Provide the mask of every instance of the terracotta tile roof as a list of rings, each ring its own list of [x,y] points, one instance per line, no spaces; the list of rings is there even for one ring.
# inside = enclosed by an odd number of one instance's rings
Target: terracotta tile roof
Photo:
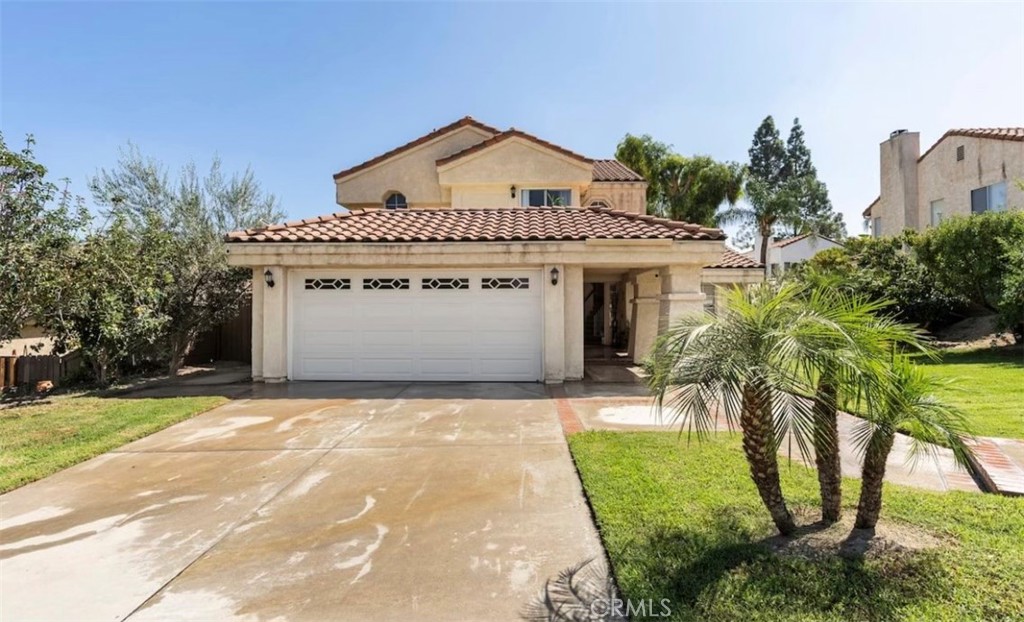
[[[770,247],[777,248],[781,248],[785,247],[809,237],[813,236],[814,234],[808,233],[776,241],[773,241],[770,245]],[[837,244],[841,244],[836,240],[824,236],[816,236],[820,239],[829,241]]]
[[[966,128],[950,129],[917,159],[919,163],[921,161],[945,139],[952,136],[958,136],[987,139],[1014,141],[1024,141],[1024,127],[1004,127],[1000,128]]]
[[[871,217],[872,208],[876,206],[880,201],[880,195],[862,212],[862,217],[867,218]]]
[[[744,268],[764,268],[762,264],[737,252],[727,248],[719,261],[706,267],[711,269]]]
[[[1003,128],[968,128],[952,129],[947,132],[946,136],[956,135],[957,136],[966,136],[980,138],[990,138],[1003,140],[1024,141],[1024,127],[1005,127]]]
[[[355,166],[343,170],[333,175],[336,180],[360,171],[391,158],[401,153],[463,127],[472,126],[492,134],[500,134],[501,130],[480,122],[469,116],[466,116],[452,123],[437,129],[425,135]]]
[[[594,162],[591,159],[517,129],[511,128],[492,137],[456,153],[437,160],[436,165],[441,166],[475,153],[479,152],[503,141],[516,137],[524,139],[572,158],[588,163]]]
[[[374,243],[435,242],[544,241],[566,241],[596,239],[724,240],[726,236],[721,230],[645,215],[634,214],[612,209],[611,208],[513,208],[457,210],[450,209],[354,210],[252,230],[236,231],[226,235],[227,242],[351,242]]]
[[[643,177],[619,161],[612,159],[601,159],[599,160],[594,160],[593,181],[646,181]]]

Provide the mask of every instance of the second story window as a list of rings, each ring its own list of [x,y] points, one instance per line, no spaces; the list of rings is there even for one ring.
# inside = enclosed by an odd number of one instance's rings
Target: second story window
[[[408,204],[404,195],[397,192],[393,192],[388,195],[385,200],[384,205],[386,209],[404,209],[408,208]]]
[[[871,221],[872,225],[872,237],[879,238],[882,234],[882,230],[881,217],[876,217]]]
[[[943,198],[930,202],[931,220],[931,225],[934,227],[939,225],[943,221],[945,209]]]
[[[1005,181],[976,189],[971,191],[971,213],[977,214],[989,211],[1003,211],[1006,207],[1007,189],[1006,182]]]
[[[525,189],[520,192],[522,207],[567,206],[571,205],[571,190],[567,189]]]

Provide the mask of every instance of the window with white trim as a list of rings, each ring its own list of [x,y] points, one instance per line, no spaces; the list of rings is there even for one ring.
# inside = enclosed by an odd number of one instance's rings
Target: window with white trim
[[[407,209],[408,206],[406,198],[402,193],[394,192],[388,195],[384,202],[385,209]]]
[[[930,220],[931,226],[936,227],[942,222],[945,210],[944,199],[939,199],[930,202]]]
[[[971,210],[973,214],[983,213],[987,211],[1003,211],[1006,209],[1007,187],[1006,182],[1002,181],[995,184],[972,190],[970,195],[971,203]]]
[[[571,189],[525,189],[520,191],[521,202],[521,206],[525,207],[566,206],[571,205],[572,197]]]

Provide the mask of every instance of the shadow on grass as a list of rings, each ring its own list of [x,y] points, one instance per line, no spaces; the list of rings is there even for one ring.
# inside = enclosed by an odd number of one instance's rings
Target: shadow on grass
[[[918,363],[922,365],[982,364],[1013,368],[1018,367],[1024,367],[1024,345],[1010,345],[997,347],[964,351],[946,350],[940,352],[940,359],[932,360],[926,357],[919,357]]]
[[[657,531],[645,541],[634,542],[615,562],[620,577],[632,577],[619,585],[627,599],[666,598],[672,601],[673,619],[719,619],[829,617],[852,619],[886,620],[898,618],[905,607],[926,599],[949,586],[948,573],[933,551],[894,551],[870,557],[859,555],[856,543],[844,544],[842,553],[802,554],[799,549],[777,554],[778,536],[752,537],[736,513],[723,508],[711,524]],[[825,528],[818,524],[801,528],[801,536]],[[631,567],[623,573],[622,562]]]

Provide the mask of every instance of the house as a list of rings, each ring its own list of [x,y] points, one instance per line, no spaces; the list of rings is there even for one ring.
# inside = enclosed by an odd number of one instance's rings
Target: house
[[[778,240],[770,238],[766,258],[767,274],[774,276],[780,276],[790,269],[793,265],[807,261],[819,252],[831,248],[843,247],[841,243],[830,238],[813,234],[805,234]],[[757,237],[755,241],[754,249],[745,253],[744,256],[754,261],[759,261],[761,254],[761,238]]]
[[[897,130],[880,147],[880,195],[862,213],[872,236],[897,235],[905,229],[920,231],[939,224],[944,218],[957,215],[963,216],[1024,206],[1024,191],[1016,183],[1024,178],[1024,127],[1010,128],[950,129],[922,155],[920,151],[919,133]]]
[[[647,355],[658,333],[682,314],[716,307],[717,286],[762,281],[762,266],[726,249],[722,230],[644,215],[645,180],[617,160],[594,160],[516,129],[501,130],[467,117],[334,175],[336,201],[345,208],[337,213],[227,235],[229,263],[253,269],[252,362],[254,379],[263,381],[304,380],[563,381],[584,377],[584,344],[593,339],[638,362]]]

